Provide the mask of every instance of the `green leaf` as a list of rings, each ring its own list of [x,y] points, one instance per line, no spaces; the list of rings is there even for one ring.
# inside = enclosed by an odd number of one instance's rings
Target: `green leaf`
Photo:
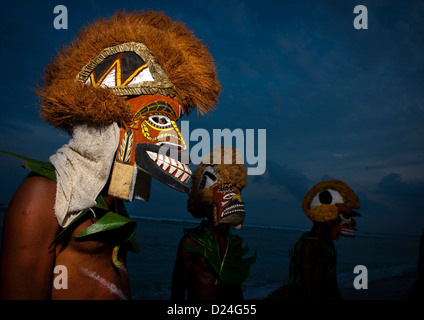
[[[120,229],[125,227],[130,228],[131,232],[129,236],[124,240],[124,242],[128,241],[133,236],[136,226],[136,222],[131,219],[118,214],[111,211],[109,211],[96,222],[86,229],[79,233],[74,237],[79,238],[83,238],[96,233],[114,230]]]
[[[45,169],[54,171],[54,166],[49,162],[45,162],[37,160],[24,156],[6,151],[2,150],[0,150],[0,154],[1,153],[18,158],[19,159],[33,163]]]
[[[203,255],[203,249],[192,246],[189,245],[183,242],[182,243],[182,244],[189,254],[190,253],[194,253],[198,254]]]
[[[193,240],[203,247],[203,249],[183,244],[188,252],[193,253],[201,254],[216,273],[218,278],[217,281],[218,284],[230,284],[239,285],[246,280],[250,272],[250,265],[256,261],[257,253],[256,251],[250,258],[242,258],[249,250],[249,246],[243,247],[241,245],[243,239],[237,236],[229,235],[227,248],[223,259],[221,261],[221,257],[218,244],[212,233],[210,231],[205,225],[198,228],[184,230]]]
[[[191,238],[203,247],[204,247],[204,232],[203,228],[197,227],[199,228],[189,229],[184,229],[184,233],[188,234]]]
[[[29,170],[37,173],[46,178],[56,182],[56,174],[54,170],[47,169],[43,167],[37,165],[33,163],[27,162],[23,164],[29,169]]]
[[[125,243],[129,250],[135,253],[141,252],[140,251],[140,250],[137,243],[134,238],[135,237],[132,237]],[[135,235],[135,232],[134,233]]]
[[[220,275],[220,281],[225,284],[231,284],[238,285],[244,282],[248,278],[250,271],[250,265],[256,262],[257,252],[256,252],[250,257],[246,258],[242,258],[249,250],[249,246],[242,247],[241,244],[243,240],[241,237],[230,235],[228,241],[228,249],[224,258],[222,269]]]
[[[220,277],[222,266],[221,256],[218,243],[210,231],[208,230],[205,243],[204,250],[204,254],[206,259],[218,275]]]
[[[203,255],[215,272],[219,275],[221,268],[221,261],[219,248],[218,244],[216,240],[210,231],[207,226],[200,226],[199,228],[191,229],[186,229],[185,232],[196,242],[203,247],[201,254]],[[192,251],[198,253],[199,248],[192,247]]]
[[[98,195],[96,199],[96,207],[101,209],[108,210],[108,207],[104,199],[101,195]]]
[[[243,259],[232,257],[231,255],[227,256],[224,262],[222,270],[220,276],[220,281],[224,284],[234,285],[238,285],[244,282],[248,278],[250,271],[250,265],[256,262],[257,252],[255,252],[251,257]]]

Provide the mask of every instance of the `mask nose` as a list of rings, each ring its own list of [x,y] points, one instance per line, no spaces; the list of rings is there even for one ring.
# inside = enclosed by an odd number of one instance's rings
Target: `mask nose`
[[[163,146],[169,147],[171,149],[176,150],[180,152],[186,151],[187,150],[187,146],[185,141],[181,134],[181,133],[178,126],[175,121],[170,120],[172,121],[171,122],[172,129],[165,130],[158,135],[157,142]]]
[[[241,195],[240,194],[236,194],[236,195],[232,197],[232,201],[235,202],[242,202],[241,197]]]

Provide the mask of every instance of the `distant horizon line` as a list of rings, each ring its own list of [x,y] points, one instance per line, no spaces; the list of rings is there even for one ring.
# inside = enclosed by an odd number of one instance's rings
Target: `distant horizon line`
[[[184,223],[194,224],[198,225],[201,220],[187,219],[177,218],[163,217],[159,217],[139,216],[129,215],[131,219],[136,219],[149,221],[154,222]],[[242,224],[244,228],[271,229],[280,230],[297,231],[301,231],[305,232],[310,230],[310,228],[296,227],[292,226],[274,225],[245,224]],[[421,235],[414,235],[392,234],[382,233],[360,232],[356,232],[356,235],[364,237],[387,238],[415,238],[419,239]]]
[[[162,217],[137,216],[129,214],[129,218],[156,222],[185,223],[195,224],[199,224],[200,220],[178,218]],[[280,230],[297,231],[301,231],[305,232],[310,230],[310,228],[297,227],[293,226],[277,225],[271,225],[249,224],[243,224],[243,227],[247,228],[268,229]],[[362,232],[356,232],[357,236],[367,237],[382,238],[413,238],[420,239],[421,235],[393,234],[384,233]],[[6,212],[7,206],[0,202],[0,210],[2,209]],[[0,217],[2,219],[1,214]]]

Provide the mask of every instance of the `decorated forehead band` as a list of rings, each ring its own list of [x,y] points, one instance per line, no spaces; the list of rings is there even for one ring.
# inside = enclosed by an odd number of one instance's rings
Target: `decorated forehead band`
[[[175,88],[153,55],[144,44],[136,42],[129,42],[104,49],[99,55],[84,66],[77,76],[76,80],[85,84],[97,87],[104,87],[108,88],[115,94],[120,96],[137,95],[152,95],[159,94],[165,96],[175,97],[176,93]]]

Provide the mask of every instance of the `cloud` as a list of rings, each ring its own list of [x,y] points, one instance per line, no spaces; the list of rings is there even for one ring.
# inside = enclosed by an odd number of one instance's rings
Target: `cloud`
[[[404,182],[402,179],[400,174],[396,173],[390,173],[382,178],[378,185],[378,192],[382,193],[386,195],[398,197],[403,197],[407,196],[408,198],[413,197],[418,197],[420,201],[424,196],[424,181],[416,181]],[[419,205],[422,205],[421,200]]]
[[[381,178],[374,188],[363,188],[359,194],[361,201],[361,207],[360,211],[362,215],[360,219],[364,222],[364,229],[371,232],[418,235],[421,233],[424,226],[424,211],[423,207],[424,189],[424,181],[420,180],[409,180],[403,179],[401,174],[397,173],[389,173]]]
[[[268,159],[265,173],[261,176],[255,176],[251,179],[254,186],[251,196],[256,198],[258,194],[265,192],[280,200],[285,196],[295,199],[297,201],[301,201],[308,190],[308,180],[304,174],[298,170],[291,168],[286,164],[280,164]],[[258,190],[259,187],[262,190]]]

